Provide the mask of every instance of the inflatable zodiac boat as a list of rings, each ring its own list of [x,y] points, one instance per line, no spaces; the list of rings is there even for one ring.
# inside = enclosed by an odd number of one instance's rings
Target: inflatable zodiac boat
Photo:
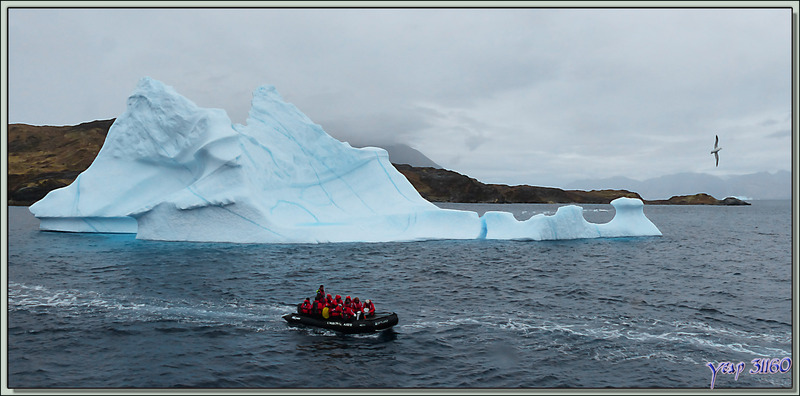
[[[360,333],[372,333],[389,329],[398,323],[398,318],[397,314],[393,312],[385,313],[378,312],[373,316],[359,320],[346,321],[331,319],[326,319],[321,317],[298,313],[292,313],[282,316],[290,324],[310,326],[332,330],[343,333],[351,334]]]

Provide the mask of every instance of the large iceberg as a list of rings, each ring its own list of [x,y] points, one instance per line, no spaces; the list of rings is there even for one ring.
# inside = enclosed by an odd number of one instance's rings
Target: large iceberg
[[[561,207],[554,216],[535,216],[526,221],[518,221],[506,212],[489,212],[480,218],[476,212],[442,209],[423,199],[403,175],[390,164],[386,151],[379,148],[354,148],[333,138],[294,106],[284,101],[273,86],[261,86],[255,91],[246,125],[233,125],[224,110],[201,108],[157,80],[143,77],[128,100],[126,111],[115,120],[95,161],[68,186],[52,191],[29,209],[39,219],[41,230],[77,232],[135,233],[137,238],[154,240],[261,243],[373,242],[436,239],[563,239],[662,235],[643,213],[641,200],[622,198],[613,201],[616,217],[604,225],[585,222],[580,206]]]

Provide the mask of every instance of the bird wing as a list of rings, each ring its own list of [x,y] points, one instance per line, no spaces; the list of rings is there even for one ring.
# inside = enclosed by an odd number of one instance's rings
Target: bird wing
[[[717,148],[718,146],[718,142],[719,140],[718,135],[715,135],[715,141],[714,148]]]
[[[718,167],[719,160],[719,156],[717,152],[715,152],[714,155],[715,155],[716,165]]]

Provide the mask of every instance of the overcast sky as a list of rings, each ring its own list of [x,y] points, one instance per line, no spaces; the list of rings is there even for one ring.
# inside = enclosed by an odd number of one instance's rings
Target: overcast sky
[[[792,51],[792,9],[546,9],[10,9],[8,13],[8,122],[41,125],[73,125],[90,120],[115,118],[124,112],[126,100],[141,77],[148,76],[164,82],[200,106],[225,109],[233,122],[245,124],[253,90],[268,83],[334,137],[355,145],[408,144],[442,166],[489,183],[564,186],[572,180],[624,176],[640,180],[680,172],[701,172],[721,176],[791,169]],[[720,136],[720,165],[716,169],[711,151],[715,134]]]

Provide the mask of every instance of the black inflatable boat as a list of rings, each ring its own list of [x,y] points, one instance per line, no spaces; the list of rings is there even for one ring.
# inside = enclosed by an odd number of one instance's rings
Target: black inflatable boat
[[[382,313],[378,312],[372,317],[361,320],[345,321],[335,320],[298,313],[293,313],[282,316],[289,324],[298,324],[311,326],[333,330],[338,332],[351,334],[358,333],[371,333],[389,329],[398,323],[398,318],[395,312],[387,313]]]

